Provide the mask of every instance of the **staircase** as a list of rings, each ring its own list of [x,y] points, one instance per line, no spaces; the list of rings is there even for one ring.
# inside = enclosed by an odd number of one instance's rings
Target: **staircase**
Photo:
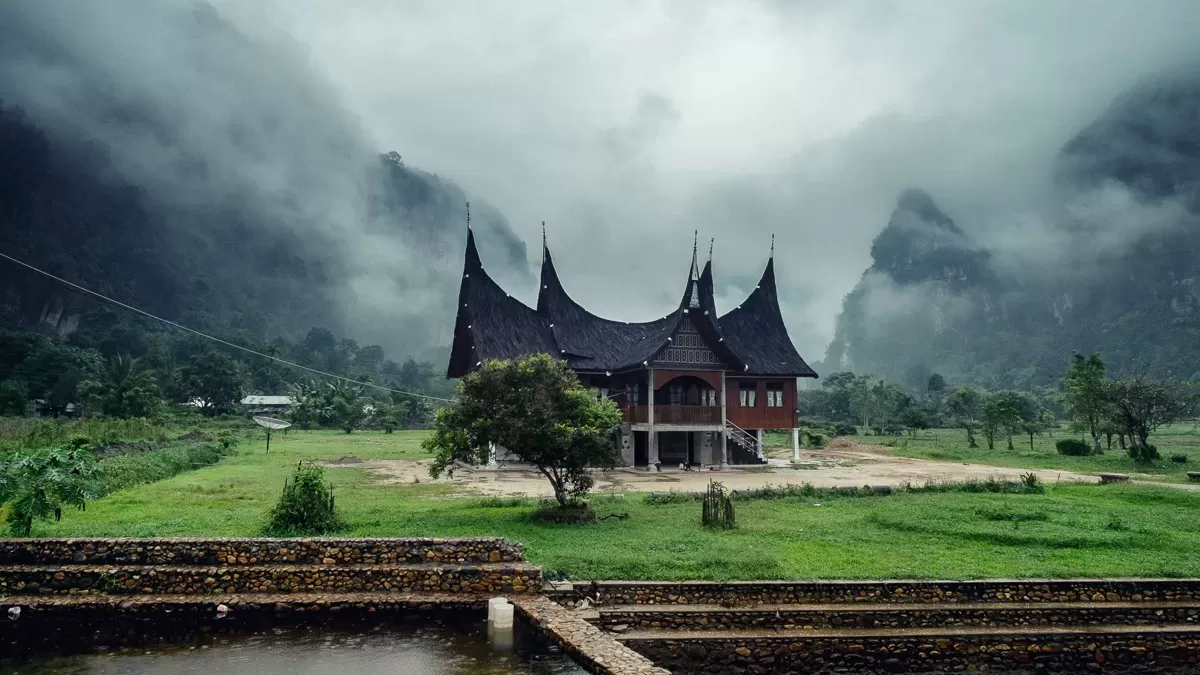
[[[0,540],[0,605],[9,616],[0,626],[0,650],[36,650],[37,644],[86,643],[99,639],[122,642],[127,634],[175,626],[220,628],[245,620],[274,622],[296,613],[333,610],[344,616],[394,610],[482,609],[490,597],[537,594],[542,586],[541,569],[525,562],[521,545],[499,538],[463,539],[222,539]],[[129,628],[134,625],[151,627],[138,632]]]
[[[594,602],[591,623],[671,672],[912,672],[974,670],[1037,672],[1133,672],[1200,672],[1200,580],[1098,580],[1094,581],[872,582],[746,582],[725,584],[640,582],[603,582],[590,586],[575,585]]]
[[[763,445],[759,441],[756,435],[750,433],[742,429],[727,419],[725,423],[727,440],[756,458],[756,463],[766,463],[767,461]]]

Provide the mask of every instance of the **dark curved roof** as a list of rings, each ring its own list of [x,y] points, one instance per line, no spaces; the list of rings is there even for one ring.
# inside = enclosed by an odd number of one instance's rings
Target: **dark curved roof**
[[[742,304],[719,319],[719,323],[729,346],[745,360],[748,374],[761,375],[786,375],[798,377],[817,377],[816,373],[801,357],[790,340],[779,308],[773,261],[771,257],[756,288]]]
[[[468,230],[467,246],[463,276],[460,289],[454,338],[447,375],[451,378],[463,376],[483,361],[497,359],[511,359],[537,353],[560,354],[559,350],[544,317],[504,291],[485,271],[480,260],[472,231]]]
[[[678,322],[678,311],[654,321],[637,323],[621,322],[605,319],[589,312],[571,298],[562,286],[548,250],[544,250],[537,312],[548,319],[556,342],[571,366],[577,370],[610,371],[640,363],[657,353],[657,348],[643,358],[638,359],[647,346],[665,341]]]
[[[714,352],[733,371],[750,374],[807,377],[817,377],[792,346],[778,308],[772,261],[758,287],[741,307],[718,319],[714,298],[711,261],[698,273],[694,259],[679,307],[669,315],[650,322],[631,323],[608,320],[587,311],[567,294],[556,272],[550,252],[544,248],[537,309],[533,309],[508,295],[483,270],[472,233],[468,231],[467,249],[448,377],[462,377],[483,360],[516,358],[534,353],[549,353],[564,359],[575,371],[610,372],[641,368],[664,350],[684,319],[690,319]]]

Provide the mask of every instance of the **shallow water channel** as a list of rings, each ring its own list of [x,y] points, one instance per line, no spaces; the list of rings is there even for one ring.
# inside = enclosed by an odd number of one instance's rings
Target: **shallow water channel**
[[[87,653],[65,656],[40,655],[0,665],[0,673],[40,675],[128,675],[190,673],[219,673],[223,675],[311,675],[335,673],[341,675],[577,675],[587,672],[532,632],[519,629],[507,638],[490,639],[483,623],[432,623],[426,624],[381,624],[352,631],[330,630],[326,627],[290,627],[245,634],[203,635],[188,643],[135,648],[108,648],[99,646]]]

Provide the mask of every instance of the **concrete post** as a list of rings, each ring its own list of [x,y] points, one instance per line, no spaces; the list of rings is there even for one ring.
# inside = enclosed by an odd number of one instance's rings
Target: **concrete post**
[[[763,445],[763,429],[757,429],[755,434],[758,450],[765,453]]]
[[[729,466],[729,461],[727,437],[728,422],[727,409],[726,374],[722,370],[721,377],[720,406],[721,406],[721,427],[719,432],[720,454],[720,470],[727,470]]]
[[[799,462],[800,458],[799,449],[799,428],[792,428],[792,462]]]
[[[654,400],[655,389],[654,384],[654,372],[653,368],[648,368],[647,404],[648,406],[648,424],[649,428],[647,441],[648,455],[648,461],[647,470],[653,472],[658,470],[659,458],[657,440],[657,433],[654,427],[654,413],[655,411]]]
[[[489,443],[488,450],[488,467],[493,469],[498,467],[497,456],[497,451],[495,443]]]

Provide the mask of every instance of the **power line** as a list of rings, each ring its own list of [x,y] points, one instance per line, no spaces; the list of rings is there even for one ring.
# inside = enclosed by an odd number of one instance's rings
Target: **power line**
[[[393,389],[368,382],[360,381],[326,372],[292,362],[227,341],[155,315],[101,294],[45,271],[6,254],[0,252],[1,257],[33,271],[105,301],[148,317],[173,327],[248,353],[316,374],[355,384],[390,392],[432,400],[447,402],[452,400],[417,393]]]

